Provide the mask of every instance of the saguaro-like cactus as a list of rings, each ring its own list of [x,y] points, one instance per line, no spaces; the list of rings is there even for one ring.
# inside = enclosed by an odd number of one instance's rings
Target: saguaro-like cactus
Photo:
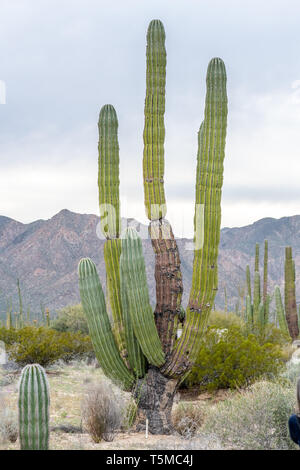
[[[298,337],[299,333],[298,320],[296,303],[295,284],[295,265],[292,256],[292,247],[286,247],[285,252],[285,291],[284,289],[285,297],[285,304],[286,318],[289,332],[292,339],[294,340]]]
[[[270,295],[268,293],[268,241],[265,239],[264,246],[264,254],[263,277],[263,288],[261,292],[261,279],[259,269],[259,244],[256,242],[255,251],[255,257],[253,283],[253,304],[252,301],[252,296],[251,283],[250,268],[247,264],[246,271],[246,282],[247,288],[246,309],[247,313],[246,318],[248,325],[248,330],[250,331],[254,328],[258,327],[262,329],[266,326],[269,320],[269,307],[271,299]]]
[[[150,303],[141,241],[133,228],[127,229],[120,238],[119,169],[117,118],[114,108],[107,104],[101,109],[99,121],[99,196],[102,231],[107,239],[104,248],[107,277],[108,295],[105,303],[102,287],[93,262],[88,259],[81,260],[79,266],[79,280],[81,297],[96,355],[105,374],[138,397],[140,422],[148,418],[150,431],[154,433],[169,433],[171,429],[171,411],[173,399],[179,382],[194,364],[200,345],[201,335],[204,331],[217,289],[217,262],[221,215],[221,194],[223,179],[223,166],[227,119],[226,73],[223,61],[218,58],[210,60],[207,73],[207,88],[204,119],[199,131],[196,191],[193,281],[188,308],[185,314],[181,305],[182,289],[182,280],[178,247],[169,222],[165,219],[166,209],[164,186],[164,147],[165,129],[164,125],[166,65],[165,32],[160,20],[152,20],[147,31],[147,66],[143,166],[143,176],[146,213],[149,219],[149,232],[155,257],[156,303],[154,315]],[[181,337],[177,338],[178,325],[183,326]],[[112,311],[112,323],[107,312],[108,304]]]
[[[37,363],[32,365],[27,365],[22,371],[19,387],[19,397],[18,401],[19,413],[19,434],[21,450],[47,450],[49,442],[49,409],[50,399],[48,382],[44,369]]]

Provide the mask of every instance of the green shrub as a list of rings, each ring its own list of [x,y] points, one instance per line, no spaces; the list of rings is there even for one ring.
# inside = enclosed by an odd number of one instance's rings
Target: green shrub
[[[61,332],[80,332],[85,335],[89,335],[88,327],[85,315],[82,308],[81,304],[77,304],[79,305],[65,307],[59,311],[57,317],[51,324],[51,328]]]
[[[230,312],[226,313],[221,311],[212,311],[209,316],[208,325],[210,326],[214,326],[220,328],[229,328],[233,326],[236,326],[242,328],[246,325],[245,324],[242,319],[235,314]]]
[[[93,354],[93,350],[90,338],[79,333],[62,333],[49,328],[28,326],[19,330],[0,328],[0,339],[5,343],[9,359],[14,361],[21,366],[32,363],[38,363],[43,366],[47,366],[60,359],[68,362],[73,359],[87,356]]]
[[[290,439],[287,425],[290,415],[295,412],[296,397],[295,388],[275,382],[262,381],[254,384],[247,389],[235,395],[231,398],[214,406],[209,408],[206,413],[205,422],[201,430],[205,433],[213,432],[220,440],[222,445],[228,448],[246,450],[281,450],[296,449],[296,445]]]
[[[189,387],[199,385],[200,389],[214,390],[221,388],[236,388],[241,387],[253,382],[262,376],[275,377],[284,365],[284,356],[278,345],[266,343],[261,345],[254,335],[244,336],[240,328],[236,326],[232,326],[227,329],[222,329],[214,327],[209,327],[203,339],[196,363],[192,370],[185,380],[183,386]]]

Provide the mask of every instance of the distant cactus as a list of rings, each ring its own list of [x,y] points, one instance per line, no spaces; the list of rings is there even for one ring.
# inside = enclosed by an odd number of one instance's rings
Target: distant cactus
[[[295,340],[299,334],[298,319],[296,303],[295,282],[295,265],[292,256],[292,247],[286,247],[285,252],[285,290],[284,288],[285,306],[286,318],[289,332],[292,339]]]
[[[19,396],[18,400],[19,412],[19,434],[21,450],[48,450],[49,440],[49,409],[50,399],[48,382],[44,369],[37,363],[32,365],[27,365],[22,371],[19,387]]]
[[[263,287],[261,292],[261,279],[259,269],[259,244],[256,242],[255,251],[255,256],[253,286],[253,304],[252,301],[251,278],[249,265],[246,266],[246,284],[247,288],[246,309],[246,321],[249,321],[248,330],[250,331],[257,327],[264,329],[269,321],[269,310],[271,299],[270,295],[268,293],[268,241],[265,239],[264,246]]]

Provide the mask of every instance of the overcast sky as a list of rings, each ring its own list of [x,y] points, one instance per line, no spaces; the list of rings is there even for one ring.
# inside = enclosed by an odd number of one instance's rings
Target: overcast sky
[[[64,208],[83,213],[98,213],[97,167],[98,115],[102,104],[112,103],[118,113],[121,169],[121,198],[122,216],[132,216],[146,223],[143,204],[142,167],[143,139],[143,114],[145,91],[145,49],[147,24],[154,18],[162,19],[166,32],[167,62],[165,172],[168,215],[178,235],[190,235],[192,230],[197,143],[197,133],[204,114],[205,80],[207,64],[212,57],[222,57],[227,67],[229,108],[222,207],[222,226],[242,226],[264,217],[281,217],[300,213],[300,26],[300,0],[268,1],[188,0],[0,0],[0,78],[6,85],[6,104],[0,104],[0,214],[25,222],[50,217]]]

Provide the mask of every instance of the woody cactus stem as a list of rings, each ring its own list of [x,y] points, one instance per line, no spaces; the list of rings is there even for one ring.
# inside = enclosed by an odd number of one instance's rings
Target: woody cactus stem
[[[32,365],[27,365],[22,371],[19,387],[19,396],[18,400],[19,414],[19,434],[21,450],[48,450],[49,436],[49,407],[50,401],[48,381],[44,369],[37,363]]]
[[[287,323],[289,332],[292,339],[294,340],[298,337],[299,333],[298,321],[297,312],[296,302],[295,285],[295,267],[292,256],[292,247],[286,247],[285,252],[285,307]]]
[[[221,211],[221,195],[223,180],[223,167],[227,121],[227,108],[226,75],[225,65],[221,59],[215,58],[210,61],[208,68],[206,81],[207,85],[204,120],[199,130],[196,188],[196,199],[194,223],[194,237],[195,245],[192,284],[184,329],[173,353],[163,370],[172,377],[178,377],[185,373],[191,366],[195,362],[200,345],[201,335],[206,327],[209,314],[213,305],[218,285],[217,270],[217,262],[220,233]]]
[[[164,186],[164,151],[165,129],[164,123],[165,101],[166,63],[165,36],[164,26],[160,20],[152,20],[149,25],[147,35],[147,44],[146,55],[147,59],[146,80],[145,118],[143,168],[145,206],[147,215],[150,220],[156,220],[165,217],[166,213],[166,206]]]

